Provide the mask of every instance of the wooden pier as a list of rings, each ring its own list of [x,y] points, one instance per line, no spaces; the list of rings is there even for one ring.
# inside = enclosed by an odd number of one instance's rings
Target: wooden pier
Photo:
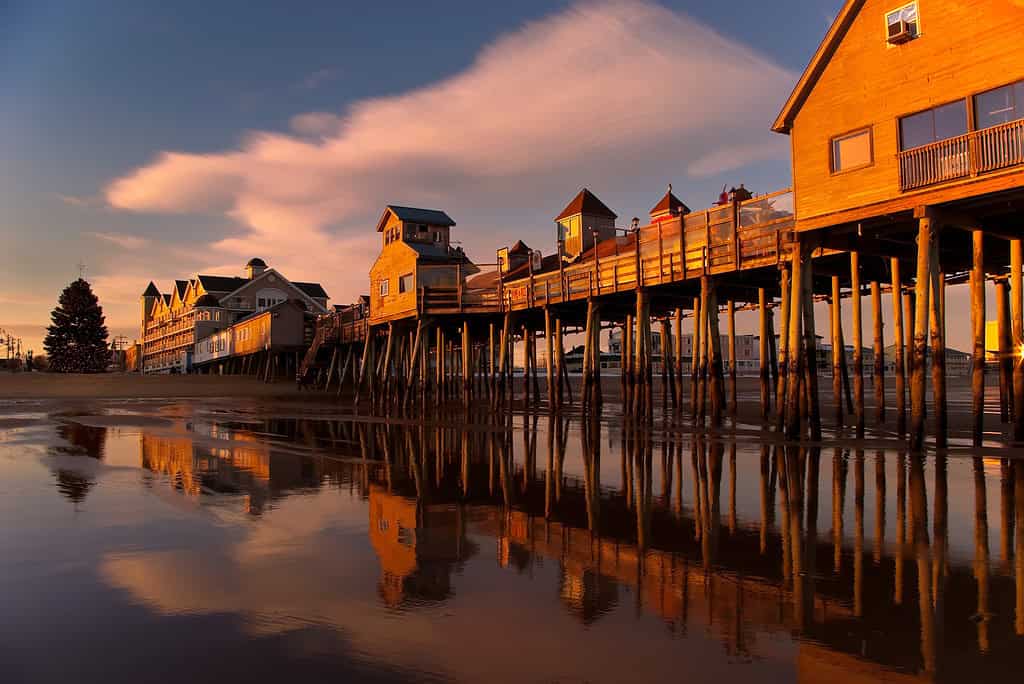
[[[520,242],[499,251],[495,268],[485,272],[449,241],[454,220],[441,211],[388,206],[378,224],[383,249],[371,272],[369,314],[343,330],[344,311],[322,317],[316,339],[299,370],[300,381],[316,386],[352,386],[354,396],[403,407],[428,397],[504,403],[519,384],[526,405],[540,403],[538,344],[543,344],[547,404],[552,410],[575,399],[588,411],[602,406],[600,331],[621,330],[623,410],[641,417],[653,415],[654,334],[660,335],[662,404],[689,411],[696,424],[717,427],[737,412],[734,315],[739,308],[759,310],[761,415],[790,439],[821,439],[815,302],[829,303],[832,356],[820,361],[833,369],[834,429],[848,425],[858,437],[891,419],[914,451],[925,446],[926,414],[932,421],[935,447],[946,447],[946,287],[970,282],[973,435],[975,446],[985,441],[984,398],[987,356],[998,358],[1002,421],[1012,423],[1014,440],[1024,440],[1024,257],[1024,104],[1011,104],[1024,98],[1024,67],[1007,40],[1018,20],[998,2],[939,3],[929,9],[928,36],[918,33],[916,12],[893,14],[897,32],[881,37],[868,2],[848,0],[771,128],[792,138],[793,180],[798,189],[752,196],[742,185],[716,206],[693,212],[670,189],[651,210],[649,224],[617,228],[615,213],[584,188],[555,219],[557,248],[545,256]],[[566,374],[565,335],[583,335],[581,396],[573,398]],[[891,299],[895,405],[886,407],[885,295]],[[996,283],[999,349],[984,346],[986,282]],[[682,349],[684,321],[692,341],[688,374]],[[843,298],[850,298],[853,330],[843,331]],[[865,375],[873,385],[873,412],[869,418],[865,396]],[[514,348],[521,349],[522,376],[514,374]],[[845,69],[832,66],[843,42]],[[849,75],[871,73],[871,88]],[[871,308],[866,347],[864,297]],[[930,74],[956,74],[938,86]],[[728,338],[723,350],[720,319],[725,316]],[[951,102],[929,111],[920,109],[933,101]],[[846,343],[852,342],[852,369],[847,367]]]

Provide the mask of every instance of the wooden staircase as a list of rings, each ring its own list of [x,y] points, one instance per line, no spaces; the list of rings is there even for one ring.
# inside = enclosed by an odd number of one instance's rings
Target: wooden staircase
[[[317,326],[315,334],[311,343],[305,354],[296,374],[296,382],[300,385],[308,385],[314,383],[317,379],[318,373],[325,365],[320,358],[320,352],[325,346],[325,342],[328,330],[328,327]]]

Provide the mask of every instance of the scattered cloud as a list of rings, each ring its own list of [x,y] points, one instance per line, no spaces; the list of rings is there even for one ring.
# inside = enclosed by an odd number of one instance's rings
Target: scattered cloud
[[[127,250],[134,250],[139,249],[149,244],[149,240],[138,236],[114,233],[100,232],[88,232],[85,235],[110,243]]]
[[[79,196],[55,193],[56,198],[65,204],[76,207],[101,207],[105,205],[104,199],[100,197],[83,197]]]
[[[325,136],[338,132],[343,121],[340,116],[325,112],[311,112],[294,116],[290,121],[290,128],[299,135],[314,136]]]
[[[756,52],[685,15],[648,2],[584,2],[506,34],[483,48],[472,65],[451,77],[402,94],[362,100],[339,114],[312,112],[293,117],[290,132],[257,132],[246,135],[236,147],[208,155],[163,151],[149,163],[112,181],[104,191],[111,207],[125,211],[223,214],[242,226],[241,233],[212,241],[212,258],[227,261],[261,255],[292,278],[321,278],[336,301],[345,301],[366,290],[366,273],[378,248],[372,224],[384,203],[433,205],[455,214],[468,249],[489,254],[502,238],[499,212],[484,207],[509,207],[505,220],[522,221],[511,215],[511,207],[548,207],[554,212],[583,184],[626,188],[674,174],[700,178],[788,155],[787,142],[767,129],[797,76]]]
[[[317,70],[307,75],[300,83],[301,88],[307,90],[314,90],[324,84],[334,80],[340,75],[340,70],[332,67],[326,67]]]

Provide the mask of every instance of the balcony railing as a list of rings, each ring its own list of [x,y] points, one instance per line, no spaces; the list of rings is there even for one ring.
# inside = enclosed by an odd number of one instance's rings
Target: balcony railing
[[[969,133],[908,150],[899,153],[900,188],[904,191],[993,171],[1017,165],[1024,164],[1024,119]]]

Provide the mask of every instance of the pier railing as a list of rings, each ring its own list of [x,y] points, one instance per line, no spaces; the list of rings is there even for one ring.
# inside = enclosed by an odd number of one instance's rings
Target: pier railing
[[[496,311],[500,309],[500,300],[499,288],[491,287],[469,287],[463,277],[463,270],[461,264],[430,264],[419,266],[420,283],[431,283],[421,287],[418,294],[417,309],[418,313],[450,313]]]
[[[1024,120],[1018,120],[965,134],[898,153],[900,181],[900,188],[904,191],[1024,164]]]
[[[789,257],[795,220],[792,191],[784,190],[744,201],[715,207],[651,224],[623,237],[616,237],[613,245],[607,240],[580,261],[566,264],[559,270],[535,275],[501,284],[501,304],[503,309],[521,309],[691,279],[697,277],[771,265]]]

